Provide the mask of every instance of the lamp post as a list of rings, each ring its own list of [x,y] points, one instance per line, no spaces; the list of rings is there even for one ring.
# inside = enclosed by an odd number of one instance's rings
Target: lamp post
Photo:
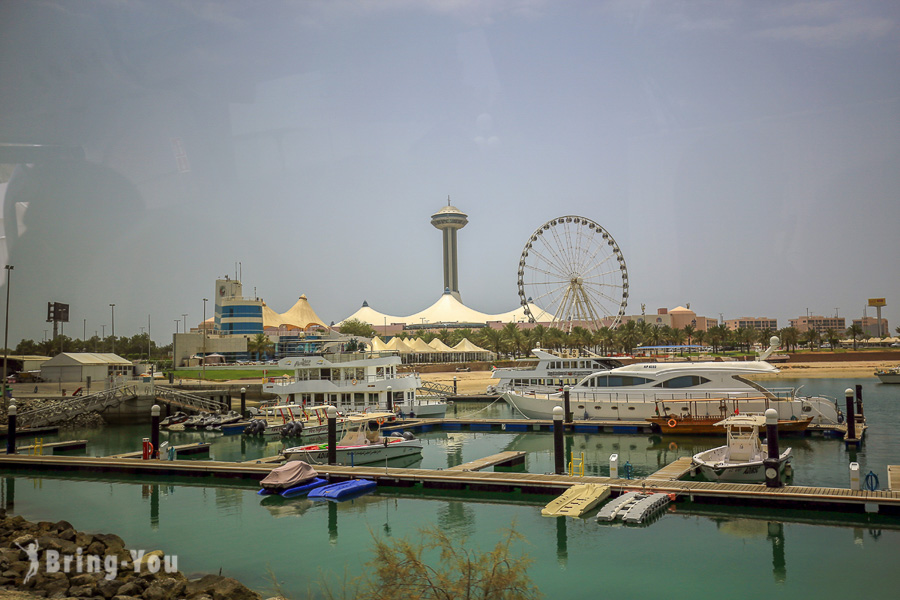
[[[176,325],[176,334],[179,332],[178,327],[181,321],[180,319],[176,319],[172,321],[174,321]]]
[[[206,351],[206,339],[207,335],[206,326],[206,304],[209,300],[207,298],[203,298],[203,320],[201,325],[203,329],[203,354],[202,377],[205,382]]]
[[[111,307],[111,325],[112,347],[112,353],[115,354],[115,340],[114,317],[114,310],[115,304],[110,302],[109,306]]]
[[[186,317],[188,315],[185,313],[182,314],[183,319],[182,330],[183,333],[187,333],[186,321]]]
[[[13,265],[5,265],[6,273],[6,288],[7,294],[5,316],[4,343],[3,378],[2,381],[2,392],[3,398],[2,402],[4,407],[6,406],[7,366],[8,352],[8,328],[9,306],[10,291],[9,287],[11,270],[15,269]]]

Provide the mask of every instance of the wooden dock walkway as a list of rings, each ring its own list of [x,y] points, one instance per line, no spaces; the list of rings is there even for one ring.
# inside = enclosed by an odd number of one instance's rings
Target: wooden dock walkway
[[[17,446],[16,453],[27,453],[32,452],[36,449],[58,451],[82,450],[86,448],[88,440],[71,440],[64,441],[41,443],[25,446]],[[6,448],[0,449],[0,454],[6,454]]]
[[[512,500],[545,503],[547,496],[556,496],[573,485],[581,483],[608,484],[616,495],[628,491],[648,491],[670,493],[697,503],[723,504],[858,513],[875,512],[900,517],[900,491],[890,490],[869,491],[805,486],[787,486],[779,488],[768,488],[761,484],[733,484],[695,481],[635,480],[544,474],[486,471],[435,470],[365,466],[356,467],[316,465],[317,472],[335,482],[357,478],[372,478],[381,487],[429,492],[488,493],[506,495]],[[212,461],[170,461],[101,457],[0,455],[0,469],[16,471],[30,470],[138,475],[155,479],[179,477],[213,480],[217,479],[255,481],[262,479],[275,466],[271,464],[253,464]]]
[[[648,480],[660,480],[673,481],[678,480],[687,475],[692,469],[692,457],[688,456],[678,458],[673,462],[647,477]]]
[[[208,453],[211,445],[210,443],[192,443],[175,446],[174,447],[176,455],[180,455],[201,454]],[[143,452],[142,450],[133,452],[118,454],[107,457],[113,459],[118,459],[122,458],[127,459],[141,458]]]
[[[894,491],[900,491],[900,465],[890,465],[886,468],[888,469],[887,485],[887,489]]]
[[[448,470],[471,471],[478,471],[495,466],[513,466],[516,464],[523,464],[526,452],[522,451],[505,451],[500,453],[449,468]]]

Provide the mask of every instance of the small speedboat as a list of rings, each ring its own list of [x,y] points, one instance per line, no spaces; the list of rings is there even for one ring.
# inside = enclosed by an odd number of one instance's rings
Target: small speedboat
[[[355,428],[347,432],[336,444],[335,455],[337,464],[351,466],[381,462],[391,459],[421,454],[423,443],[408,432],[401,434],[397,432],[389,436],[380,435],[381,418],[371,418],[365,417],[355,422]],[[288,461],[304,460],[317,464],[327,464],[329,449],[327,442],[284,449],[283,453]]]
[[[765,417],[760,415],[734,415],[715,424],[726,428],[727,444],[694,455],[692,459],[694,465],[698,466],[702,474],[710,481],[760,483],[766,481],[764,462],[769,456],[759,440],[759,428],[765,425]],[[792,448],[786,448],[778,457],[778,468],[781,473],[792,456]]]
[[[257,493],[261,495],[279,494],[285,497],[290,497],[307,493],[311,490],[327,483],[325,479],[317,477],[318,474],[312,466],[303,461],[292,461],[274,469],[260,482],[261,488]]]
[[[184,422],[189,419],[189,415],[181,411],[179,411],[174,414],[166,417],[160,421],[160,427],[164,428],[168,428],[174,425],[180,424]]]

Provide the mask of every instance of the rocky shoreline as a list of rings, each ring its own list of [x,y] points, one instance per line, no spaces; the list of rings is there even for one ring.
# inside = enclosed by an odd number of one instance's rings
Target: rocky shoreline
[[[108,600],[260,600],[262,596],[232,578],[212,574],[190,580],[177,569],[177,557],[168,557],[160,550],[145,552],[126,548],[124,540],[113,534],[79,532],[68,522],[31,522],[20,516],[10,516],[0,508],[0,598],[5,598],[4,590],[15,591],[9,598],[89,598]]]

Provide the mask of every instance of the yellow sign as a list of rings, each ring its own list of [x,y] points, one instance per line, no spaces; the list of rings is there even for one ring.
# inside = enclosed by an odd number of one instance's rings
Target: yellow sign
[[[868,301],[868,306],[873,307],[881,307],[886,306],[886,298],[869,298]]]

